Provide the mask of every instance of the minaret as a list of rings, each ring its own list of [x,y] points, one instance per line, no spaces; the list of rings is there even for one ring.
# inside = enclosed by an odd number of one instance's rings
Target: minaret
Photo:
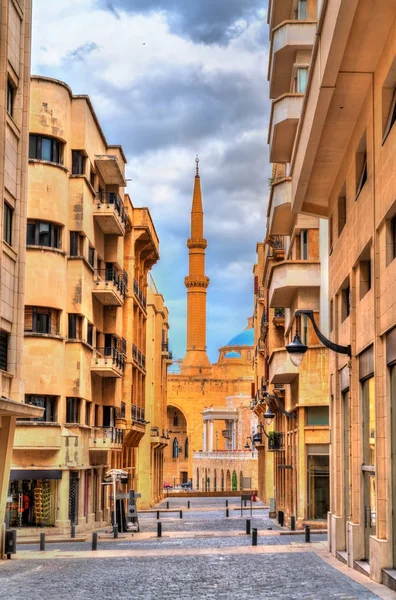
[[[199,168],[199,160],[197,156],[196,161],[196,172],[194,184],[191,218],[191,236],[186,243],[189,250],[189,274],[185,279],[185,284],[187,291],[187,351],[182,364],[182,375],[206,375],[210,373],[211,367],[206,351],[206,297],[209,284],[209,278],[205,276],[205,250],[207,243],[203,236],[203,212]]]

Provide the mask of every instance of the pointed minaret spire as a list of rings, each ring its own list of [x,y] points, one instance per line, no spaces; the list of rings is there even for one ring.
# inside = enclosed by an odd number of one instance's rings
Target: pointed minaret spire
[[[205,274],[205,250],[207,243],[203,236],[203,229],[204,219],[199,169],[199,159],[197,155],[196,160],[196,173],[194,183],[191,217],[191,236],[186,243],[189,250],[189,274],[185,279],[185,284],[187,291],[187,351],[182,366],[182,372],[187,375],[206,374],[210,371],[210,363],[206,353],[206,297],[209,280]]]

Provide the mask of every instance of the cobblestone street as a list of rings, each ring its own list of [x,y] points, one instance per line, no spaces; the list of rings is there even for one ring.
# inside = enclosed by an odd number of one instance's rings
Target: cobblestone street
[[[97,552],[91,552],[91,541],[52,544],[47,543],[46,552],[38,552],[38,544],[18,545],[18,555],[0,566],[0,598],[11,600],[26,596],[31,600],[64,600],[72,598],[90,600],[121,598],[130,599],[241,599],[247,598],[297,600],[373,600],[379,598],[396,598],[396,594],[335,561],[327,554],[326,534],[312,534],[312,544],[305,544],[303,535],[291,535],[268,517],[267,509],[254,510],[251,525],[259,530],[258,547],[251,547],[251,537],[245,534],[246,517],[250,518],[249,510],[241,520],[235,499],[229,499],[230,517],[225,517],[225,499],[191,499],[191,510],[185,510],[186,499],[170,499],[170,508],[183,506],[183,519],[175,518],[175,513],[160,515],[164,533],[161,539],[156,538],[157,522],[155,514],[145,513],[140,516],[141,532],[134,535],[122,534],[119,540],[100,538]]]

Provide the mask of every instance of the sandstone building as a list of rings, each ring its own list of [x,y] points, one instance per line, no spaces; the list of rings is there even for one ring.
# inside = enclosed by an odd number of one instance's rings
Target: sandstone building
[[[23,317],[25,278],[25,247],[27,184],[27,162],[29,119],[30,57],[31,33],[31,0],[1,0],[0,5],[1,20],[0,37],[0,86],[2,97],[0,112],[0,187],[1,191],[2,245],[0,256],[1,289],[0,298],[1,313],[0,334],[0,545],[0,559],[3,555],[4,521],[16,417],[41,417],[42,409],[24,405],[23,366]]]
[[[200,489],[231,489],[233,472],[239,489],[242,478],[253,468],[247,459],[253,452],[245,450],[246,439],[255,429],[256,417],[251,415],[247,409],[249,403],[253,376],[252,362],[253,356],[253,332],[251,318],[246,329],[220,349],[218,363],[211,364],[206,352],[206,297],[209,281],[205,274],[205,250],[207,243],[204,237],[204,220],[198,160],[194,185],[191,218],[191,236],[186,244],[189,249],[189,273],[185,280],[187,292],[187,350],[179,369],[172,368],[168,375],[168,419],[167,428],[170,439],[165,452],[164,481],[173,486],[192,480],[193,487]],[[253,460],[256,467],[256,455]]]
[[[162,341],[167,339],[167,312],[156,292],[147,300],[147,275],[158,258],[159,241],[148,209],[134,207],[128,195],[124,194],[126,161],[122,147],[108,145],[88,96],[74,96],[67,84],[43,77],[33,77],[31,84],[29,155],[29,186],[26,237],[26,294],[24,314],[24,351],[25,405],[43,408],[43,417],[17,421],[9,490],[8,519],[11,526],[22,526],[27,535],[30,527],[50,527],[52,532],[68,532],[72,522],[81,530],[109,523],[112,509],[108,486],[103,485],[104,476],[109,468],[122,468],[129,473],[123,490],[133,489],[142,494],[142,504],[148,504],[159,496],[160,460],[156,457],[148,474],[139,446],[144,435],[149,442],[143,451],[151,458],[151,439],[147,424],[145,395],[149,389],[151,423],[162,425],[165,413]],[[158,326],[150,321],[157,308],[163,315]],[[162,395],[152,395],[151,387],[162,386]],[[151,334],[147,342],[147,321],[149,317]]]
[[[268,3],[271,33],[270,86],[273,106],[270,136],[272,142],[271,161],[286,163],[286,175],[291,179],[276,204],[297,219],[303,214],[328,219],[329,229],[328,259],[329,263],[329,328],[331,340],[343,347],[341,352],[330,352],[331,499],[328,521],[330,549],[340,560],[395,588],[394,569],[396,565],[396,524],[394,506],[396,496],[395,459],[395,348],[396,314],[395,310],[396,120],[396,8],[393,0],[340,2],[336,0],[312,3],[313,22],[292,21],[284,11],[292,3],[272,0]],[[290,73],[299,67],[291,57],[297,48],[306,65],[304,96],[298,99],[289,95]]]

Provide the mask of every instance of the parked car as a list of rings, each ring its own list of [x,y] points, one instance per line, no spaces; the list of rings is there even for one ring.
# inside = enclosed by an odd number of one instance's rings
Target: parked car
[[[189,490],[192,489],[192,481],[188,481],[190,482],[185,482],[181,484],[181,488],[185,490]]]
[[[170,484],[166,482],[164,482],[163,485],[163,489],[172,489],[173,486]]]

